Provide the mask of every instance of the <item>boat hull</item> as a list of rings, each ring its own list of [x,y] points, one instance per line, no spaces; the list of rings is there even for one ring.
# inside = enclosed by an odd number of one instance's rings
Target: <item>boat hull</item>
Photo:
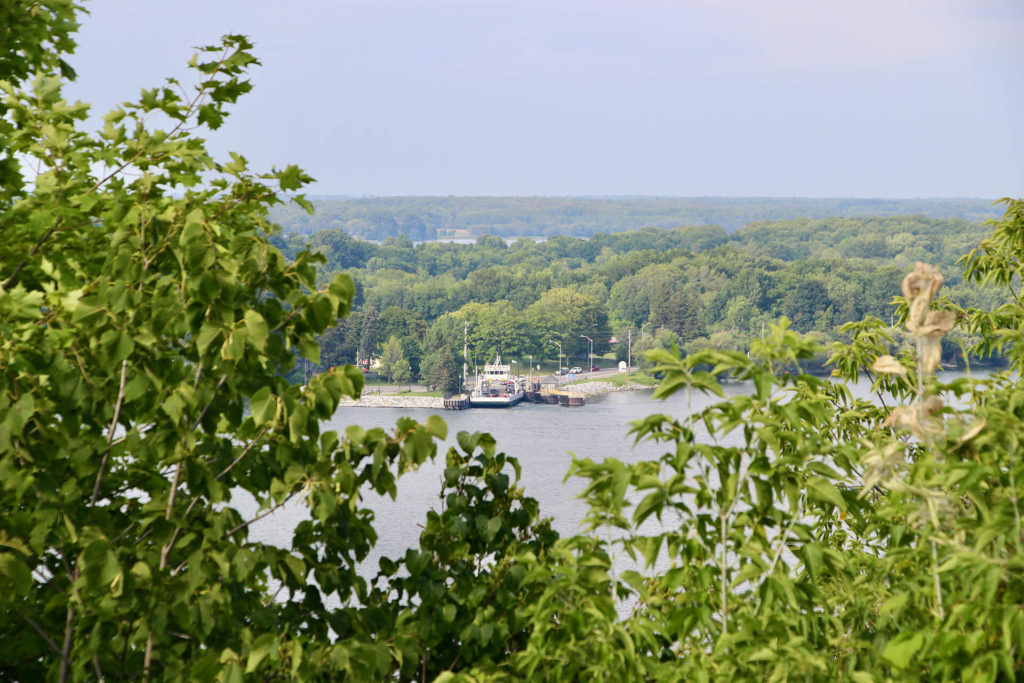
[[[521,391],[505,396],[471,396],[469,400],[471,407],[488,408],[504,408],[513,406],[523,401],[525,397],[525,391]]]

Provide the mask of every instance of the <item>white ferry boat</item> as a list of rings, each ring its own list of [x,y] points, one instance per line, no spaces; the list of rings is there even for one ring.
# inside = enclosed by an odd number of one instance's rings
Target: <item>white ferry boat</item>
[[[526,384],[524,380],[511,374],[511,365],[502,363],[498,354],[494,363],[486,363],[482,374],[478,375],[476,386],[470,396],[470,407],[511,407],[524,400]]]

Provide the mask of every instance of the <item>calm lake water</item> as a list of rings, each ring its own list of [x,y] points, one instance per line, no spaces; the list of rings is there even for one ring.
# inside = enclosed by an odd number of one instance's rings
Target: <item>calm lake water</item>
[[[449,437],[444,443],[438,442],[438,458],[399,478],[397,499],[368,493],[366,503],[375,513],[379,543],[365,565],[375,569],[378,556],[401,557],[407,548],[417,546],[420,528],[429,509],[439,507],[444,455],[460,431],[487,432],[495,437],[499,450],[517,458],[522,468],[521,485],[528,496],[538,499],[542,515],[553,518],[553,526],[562,536],[578,534],[587,507],[577,497],[586,484],[582,479],[564,480],[573,454],[598,461],[611,456],[627,461],[658,457],[665,450],[659,444],[647,443],[634,444],[629,434],[630,422],[660,412],[679,418],[710,403],[710,399],[698,393],[680,393],[665,401],[654,400],[651,391],[615,392],[590,399],[585,407],[569,407],[523,403],[511,409],[473,409],[462,411],[349,407],[341,409],[322,427],[342,433],[349,424],[392,430],[398,417],[409,416],[421,422],[436,413],[448,423]],[[252,538],[288,547],[293,527],[307,515],[302,503],[285,507],[252,526]],[[744,393],[751,390],[745,383],[726,386],[728,393]],[[242,509],[251,507],[235,499]]]
[[[342,433],[348,425],[393,429],[397,418],[406,415],[422,422],[431,414],[439,414],[449,426],[449,438],[438,446],[438,459],[399,479],[397,500],[368,493],[366,503],[375,513],[379,542],[365,566],[374,571],[379,556],[397,557],[416,544],[427,510],[439,507],[444,455],[459,431],[488,432],[496,438],[498,449],[520,460],[524,492],[539,501],[542,515],[553,518],[553,526],[562,536],[579,534],[587,506],[577,497],[585,485],[584,479],[565,478],[573,454],[599,461],[612,456],[626,462],[656,458],[664,452],[664,446],[646,441],[635,445],[629,434],[630,422],[658,412],[679,418],[705,407],[718,398],[684,390],[664,401],[653,399],[651,390],[613,393],[588,399],[586,407],[566,407],[523,403],[511,409],[475,409],[448,412],[423,409],[368,408],[350,407],[340,409],[323,427]],[[252,526],[252,538],[288,547],[294,526],[307,516],[303,504],[297,504],[282,509]],[[741,394],[753,391],[749,382],[725,385],[726,394]],[[870,396],[870,384],[863,380],[854,387],[855,396]]]

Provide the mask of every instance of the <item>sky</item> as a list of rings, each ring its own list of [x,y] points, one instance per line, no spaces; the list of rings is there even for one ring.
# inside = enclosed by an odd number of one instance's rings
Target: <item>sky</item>
[[[67,95],[94,103],[96,116],[172,75],[194,83],[185,66],[194,46],[214,44],[225,33],[247,34],[262,65],[252,72],[253,92],[241,100],[222,129],[209,136],[212,151],[241,153],[259,171],[296,163],[317,179],[310,194],[355,196],[434,195],[876,197],[880,198],[1024,196],[1024,3],[1019,0],[212,0],[98,0],[88,3],[72,64],[80,76]]]

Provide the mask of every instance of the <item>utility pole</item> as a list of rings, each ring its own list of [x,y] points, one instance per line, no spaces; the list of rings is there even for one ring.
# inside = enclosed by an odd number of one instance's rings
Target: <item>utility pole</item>
[[[464,351],[463,355],[464,359],[463,367],[462,384],[464,388],[466,386],[467,378],[467,371],[468,365],[467,361],[468,355],[468,322],[464,324]]]
[[[642,337],[641,336],[640,352],[642,353],[644,349],[645,330],[646,326],[650,324],[650,322],[647,322],[642,325],[641,331]]]
[[[627,373],[632,372],[631,355],[631,346],[632,342],[631,337],[632,329],[629,327],[628,336],[627,364]]]

